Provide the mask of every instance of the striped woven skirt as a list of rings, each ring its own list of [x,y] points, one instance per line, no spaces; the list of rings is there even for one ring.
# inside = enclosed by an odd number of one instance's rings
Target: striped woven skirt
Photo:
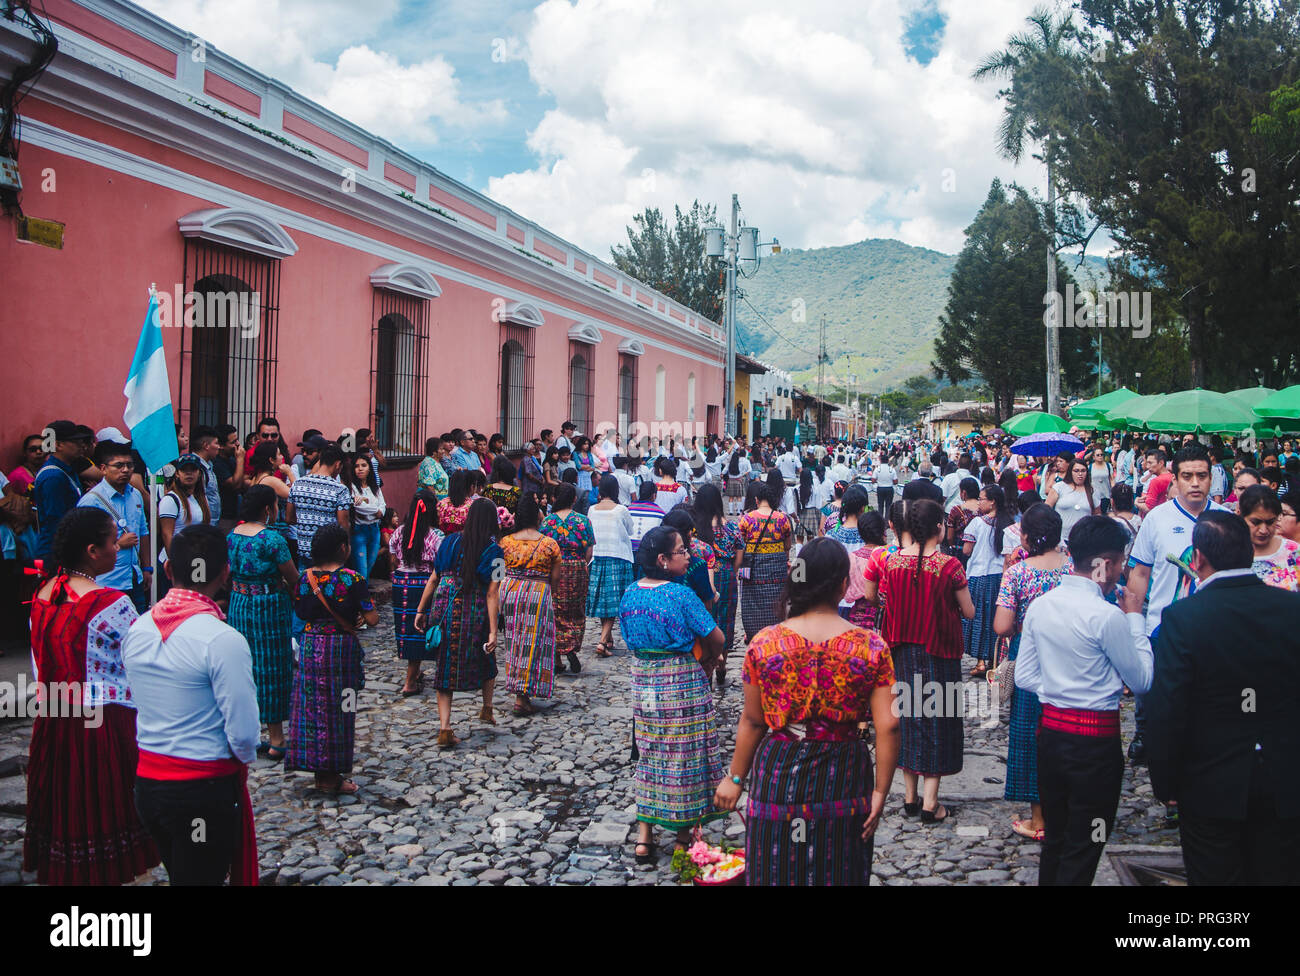
[[[94,885],[127,884],[160,862],[159,852],[137,813],[134,796],[138,755],[136,736],[136,709],[112,704],[99,706],[98,727],[90,729],[87,712],[75,717],[38,716],[33,721],[27,779],[26,833],[23,842],[23,870],[36,872],[39,885]]]
[[[590,570],[584,559],[562,561],[552,593],[556,631],[556,654],[578,653],[581,648],[586,624],[586,607],[590,578]]]
[[[638,820],[678,831],[728,815],[713,808],[712,798],[724,771],[714,703],[706,674],[690,653],[680,654],[657,651],[637,651],[630,668],[636,750],[635,795]]]
[[[250,647],[260,721],[264,724],[281,723],[289,717],[293,675],[292,646],[292,611],[288,594],[280,587],[232,579],[227,622],[244,636]]]
[[[426,649],[424,634],[414,627],[415,615],[425,587],[432,574],[395,570],[392,574],[391,596],[398,657],[408,661],[420,661],[428,659],[432,656]]]
[[[508,692],[543,699],[550,698],[553,691],[556,651],[556,627],[550,586],[547,575],[508,571],[500,589],[500,602],[504,625],[505,650],[507,655],[507,676],[505,686]]]
[[[1037,695],[1016,686],[1012,695],[1010,713],[1005,800],[1039,803],[1037,768],[1037,732],[1042,709]],[[1014,661],[1018,653],[1020,637],[1017,633],[1011,642],[1007,659]]]
[[[792,741],[767,735],[759,745],[750,776],[746,840],[746,885],[753,886],[869,885],[874,841],[861,838],[863,825],[869,813],[874,782],[871,750],[865,741]]]
[[[923,644],[899,643],[893,646],[892,654],[897,680],[905,685],[899,697],[901,736],[899,766],[909,772],[927,776],[953,775],[963,767],[964,723],[960,710],[945,706],[965,702],[961,692],[962,676],[960,659],[936,657],[926,652]],[[939,715],[925,714],[931,710],[924,707],[929,694],[927,687],[932,682],[938,684]]]
[[[818,536],[822,528],[823,518],[820,508],[809,506],[802,509],[800,517],[800,523],[805,535],[811,539]]]
[[[968,583],[975,610],[974,619],[962,621],[964,648],[967,655],[991,665],[993,661],[997,640],[993,630],[993,622],[996,610],[996,601],[1001,582],[1001,574],[970,577]]]
[[[617,618],[624,591],[633,583],[633,567],[631,561],[617,557],[595,556],[592,563],[586,608],[586,616],[606,619]]]
[[[299,640],[298,666],[294,672],[292,717],[285,768],[291,770],[345,774],[351,771],[353,764],[357,699],[364,684],[361,646],[354,635],[338,631],[334,624],[308,623]]]
[[[469,600],[461,597],[462,582],[459,575],[448,573],[440,577],[429,613],[429,621],[442,622],[443,641],[433,650],[432,659],[435,663],[435,689],[442,691],[478,691],[487,681],[497,677],[496,654],[487,654],[482,649],[489,630],[485,589],[479,588]]]
[[[734,644],[738,589],[738,583],[734,564],[729,561],[724,562],[720,560],[716,566],[714,575],[715,587],[721,596],[714,603],[711,613],[724,635],[724,651],[729,652]]]
[[[788,560],[786,552],[749,555],[746,560],[751,569],[750,579],[740,581],[740,608],[743,627],[747,644],[762,629],[780,622],[785,617],[778,603],[787,580]]]

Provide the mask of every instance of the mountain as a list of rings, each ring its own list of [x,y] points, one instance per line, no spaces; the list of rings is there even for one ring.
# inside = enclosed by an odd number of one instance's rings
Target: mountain
[[[741,352],[790,371],[800,385],[816,385],[820,325],[825,316],[828,385],[843,386],[854,373],[863,392],[881,392],[901,385],[909,377],[927,373],[956,257],[886,239],[871,239],[850,245],[802,250],[794,249],[764,258],[755,276],[738,281],[744,297],[737,306],[737,347]],[[1105,277],[1104,259],[1088,257],[1084,268]],[[1066,263],[1073,270],[1073,258]]]

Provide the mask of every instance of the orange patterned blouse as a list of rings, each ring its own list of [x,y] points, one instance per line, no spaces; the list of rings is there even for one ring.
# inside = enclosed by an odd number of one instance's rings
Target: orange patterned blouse
[[[561,560],[561,552],[559,544],[552,538],[543,535],[540,539],[526,541],[507,534],[498,543],[502,551],[508,572],[549,575],[553,565]]]
[[[891,687],[896,679],[888,646],[877,632],[860,628],[851,629],[827,641],[814,644],[782,623],[761,630],[749,645],[744,664],[744,682],[759,687],[766,724],[775,731],[793,723],[803,723],[817,719],[835,723],[862,722],[870,718],[870,696],[876,687]]]

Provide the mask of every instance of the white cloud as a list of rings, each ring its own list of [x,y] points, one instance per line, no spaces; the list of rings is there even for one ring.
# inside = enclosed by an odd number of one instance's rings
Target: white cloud
[[[490,195],[600,255],[626,238],[623,228],[647,205],[665,208],[699,199],[723,206],[736,191],[750,220],[791,247],[823,246],[883,235],[950,252],[956,251],[994,176],[1041,187],[1042,177],[1032,159],[1017,168],[996,156],[995,133],[1002,108],[995,84],[970,80],[976,62],[1021,27],[1035,0],[940,1],[948,21],[938,55],[924,67],[907,57],[901,40],[904,18],[921,0],[805,0],[797,6],[754,0],[630,2],[625,0],[548,0],[536,8],[524,55],[535,83],[556,101],[527,142],[540,159],[536,168],[489,179]],[[653,185],[640,177],[647,166],[655,170]]]
[[[467,128],[504,119],[506,112],[500,99],[479,103],[463,101],[453,65],[439,54],[409,65],[382,49],[383,34],[390,33],[402,5],[396,0],[370,0],[361,8],[352,0],[140,0],[148,9],[258,70],[288,84],[304,96],[404,148],[436,143],[444,126]]]

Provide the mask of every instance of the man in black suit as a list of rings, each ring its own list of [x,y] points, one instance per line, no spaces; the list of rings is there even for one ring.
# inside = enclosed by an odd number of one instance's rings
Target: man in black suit
[[[1154,682],[1144,703],[1147,715],[1147,754],[1153,789],[1159,800],[1177,800],[1184,860],[1189,884],[1300,883],[1300,595],[1264,584],[1252,571],[1253,550],[1248,527],[1238,515],[1209,509],[1199,516],[1193,534],[1192,568],[1199,580],[1197,592],[1165,609],[1157,635]]]

